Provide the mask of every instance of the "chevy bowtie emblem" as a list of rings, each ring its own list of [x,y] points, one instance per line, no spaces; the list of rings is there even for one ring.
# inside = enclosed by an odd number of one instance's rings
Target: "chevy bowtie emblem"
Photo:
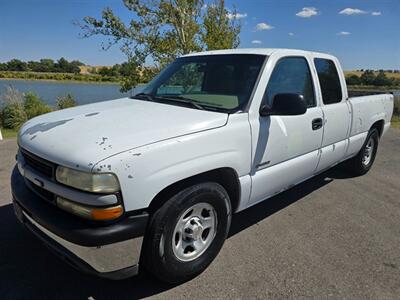
[[[44,185],[43,181],[40,180],[36,178],[34,178],[33,183],[41,187],[45,186]]]

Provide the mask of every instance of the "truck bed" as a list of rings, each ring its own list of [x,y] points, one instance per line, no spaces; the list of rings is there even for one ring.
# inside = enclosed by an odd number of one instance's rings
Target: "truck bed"
[[[390,120],[393,112],[393,106],[394,96],[391,94],[380,93],[382,94],[376,94],[360,96],[355,97],[355,96],[350,97],[348,100],[351,106],[352,112],[352,123],[350,135],[351,136],[368,131],[374,123],[380,120],[384,121],[383,125],[390,124]]]

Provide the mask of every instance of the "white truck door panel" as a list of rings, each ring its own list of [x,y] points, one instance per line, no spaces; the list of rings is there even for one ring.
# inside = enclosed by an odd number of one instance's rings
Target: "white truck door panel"
[[[322,147],[328,146],[341,141],[347,138],[349,133],[351,117],[351,112],[349,109],[348,105],[346,101],[338,103],[326,105],[322,106],[322,110],[324,115],[324,134],[322,143]]]
[[[276,58],[275,66],[270,76],[263,98],[262,103],[272,106],[275,95],[282,93],[294,93],[303,95],[308,107],[306,113],[301,115],[287,116],[275,115],[250,119],[250,123],[252,128],[253,160],[251,175],[252,175],[252,191],[249,204],[251,205],[277,193],[313,175],[317,167],[323,132],[322,126],[313,128],[313,122],[322,122],[323,116],[321,108],[317,106],[317,99],[313,81],[313,77],[309,67],[309,58],[299,56]]]
[[[318,172],[327,168],[342,160],[345,155],[348,143],[348,135],[350,127],[350,123],[351,113],[346,102],[341,102],[334,104],[326,105],[322,107],[325,123],[324,121],[323,140],[321,150],[321,156],[317,171]]]
[[[306,114],[297,116],[275,116],[260,118],[260,128],[257,140],[257,146],[254,158],[254,164],[255,168],[260,169],[272,166],[319,149],[323,133],[322,128],[317,130],[312,130],[312,121],[316,119],[322,118],[322,113],[320,107],[314,107],[307,110]]]
[[[322,118],[322,111],[318,106],[307,110],[306,114],[298,116],[273,116],[264,118],[260,118],[260,125],[256,151],[255,152],[253,168],[253,178],[251,203],[260,201],[285,189],[292,185],[301,181],[311,176],[314,172],[318,163],[318,151],[322,138],[322,128],[316,130],[312,130],[312,120]]]
[[[259,170],[253,177],[252,185],[253,185],[250,204],[254,204],[289,188],[294,185],[303,181],[309,177],[311,177],[316,168],[319,155],[318,150],[316,150],[311,152],[278,164],[271,167]]]
[[[323,138],[321,146],[321,155],[317,170],[317,172],[321,171],[339,162],[344,158],[348,144],[348,140],[351,122],[351,108],[346,99],[346,94],[343,88],[344,83],[338,72],[337,64],[331,59],[316,57],[314,60],[314,65],[317,73],[320,90],[320,96],[323,103],[322,108],[324,119]]]
[[[317,170],[317,172],[321,171],[328,168],[333,165],[341,161],[345,155],[348,144],[348,139],[346,139],[339,142],[321,148],[321,152],[320,159]]]

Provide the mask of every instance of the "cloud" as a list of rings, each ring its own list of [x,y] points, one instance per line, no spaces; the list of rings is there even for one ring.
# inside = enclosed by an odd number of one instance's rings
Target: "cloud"
[[[255,44],[262,44],[262,41],[258,40],[254,40],[250,43]]]
[[[373,16],[380,16],[381,14],[381,12],[379,11],[374,11],[370,14]]]
[[[343,10],[339,12],[339,14],[350,15],[364,14],[368,12],[365,11],[357,8],[347,8],[343,9]]]
[[[290,36],[294,36],[294,33],[293,32],[289,32],[288,35]]]
[[[303,9],[297,13],[296,12],[296,16],[304,18],[309,18],[318,14],[318,12],[316,8],[314,7],[303,7]]]
[[[274,27],[266,23],[262,22],[263,23],[258,23],[255,28],[255,31],[270,30],[274,28]]]
[[[346,31],[342,31],[336,34],[342,36],[347,36],[351,34],[351,33]]]
[[[233,19],[240,19],[245,18],[247,17],[247,13],[236,13],[238,12],[234,13],[228,12],[227,15],[228,19],[232,20]]]

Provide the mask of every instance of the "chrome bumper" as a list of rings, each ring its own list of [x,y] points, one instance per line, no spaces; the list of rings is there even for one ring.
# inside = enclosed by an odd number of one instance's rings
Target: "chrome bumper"
[[[132,276],[137,274],[142,242],[144,237],[140,237],[104,246],[88,247],[77,245],[65,240],[51,232],[36,222],[24,212],[23,213],[24,217],[33,225],[45,235],[56,242],[86,263],[97,272],[99,276],[106,275],[105,273],[115,272],[124,269],[131,268],[136,269],[128,275]]]
[[[117,222],[100,226],[96,226],[69,214],[57,208],[40,197],[30,189],[26,179],[20,174],[16,166],[11,175],[11,186],[15,215],[22,224],[40,239],[61,258],[76,268],[84,272],[112,279],[123,279],[137,274],[143,238],[145,233],[149,214],[143,212],[137,215],[128,215]]]

